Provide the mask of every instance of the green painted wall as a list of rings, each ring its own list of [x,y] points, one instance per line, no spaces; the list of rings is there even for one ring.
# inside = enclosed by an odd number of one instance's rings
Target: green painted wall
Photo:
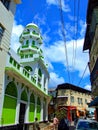
[[[16,111],[16,107],[17,99],[10,97],[5,95],[3,109],[2,116],[2,120],[1,124],[14,124],[15,122]]]
[[[30,122],[34,121],[34,114],[35,108],[35,104],[32,104],[30,103],[29,116],[29,120]]]
[[[37,111],[36,116],[38,119],[39,121],[41,118],[41,106],[37,105]]]

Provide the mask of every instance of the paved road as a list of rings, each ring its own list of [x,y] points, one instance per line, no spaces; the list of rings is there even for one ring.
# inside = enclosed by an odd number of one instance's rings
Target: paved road
[[[75,127],[74,126],[70,126],[69,130],[75,130]]]

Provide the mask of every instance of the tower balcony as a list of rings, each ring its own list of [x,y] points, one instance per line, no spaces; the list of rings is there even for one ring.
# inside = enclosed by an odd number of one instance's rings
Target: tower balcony
[[[33,38],[31,39],[36,40],[40,43],[38,44],[42,44],[42,38],[40,34],[36,33],[27,32],[25,33],[24,31],[23,35],[22,33],[19,39],[20,43],[23,43],[24,39],[28,39]]]

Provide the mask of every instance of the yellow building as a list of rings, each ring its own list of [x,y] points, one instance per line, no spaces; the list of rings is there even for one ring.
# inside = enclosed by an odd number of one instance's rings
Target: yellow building
[[[68,119],[72,121],[77,116],[75,115],[80,116],[85,116],[87,111],[88,111],[88,107],[87,102],[88,104],[91,100],[91,91],[75,86],[71,84],[65,83],[63,84],[61,84],[57,86],[56,91],[57,94],[56,107],[57,112],[58,110],[61,111],[59,110],[63,111],[62,110],[64,111],[64,109],[66,114],[67,112]]]
[[[88,62],[90,73],[91,88],[92,94],[94,99],[93,100],[89,105],[89,107],[95,107],[96,109],[96,113],[97,119],[98,121],[98,0],[89,0],[88,4],[87,15],[86,21],[87,25],[86,31],[84,44],[83,49],[83,51],[89,50],[89,64]]]

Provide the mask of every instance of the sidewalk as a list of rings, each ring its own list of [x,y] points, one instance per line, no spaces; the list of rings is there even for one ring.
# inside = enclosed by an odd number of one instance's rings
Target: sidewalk
[[[53,130],[53,123],[46,123],[42,126],[41,124],[40,126],[41,130]]]

